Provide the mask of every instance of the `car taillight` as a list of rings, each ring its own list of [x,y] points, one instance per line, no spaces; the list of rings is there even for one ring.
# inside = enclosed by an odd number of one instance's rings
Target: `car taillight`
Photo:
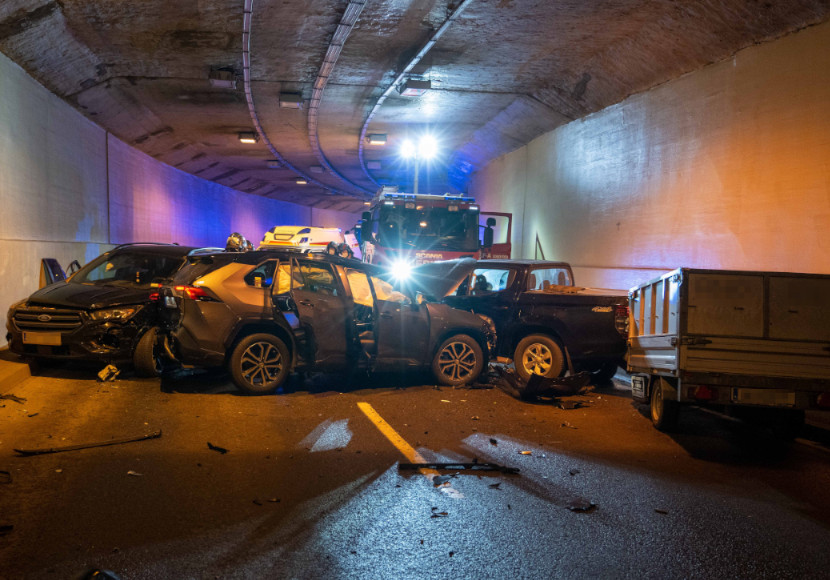
[[[159,283],[151,283],[150,286],[154,290],[150,292],[149,299],[151,301],[158,301],[159,299],[159,289],[162,285]]]
[[[208,301],[214,300],[202,287],[188,286],[176,286],[175,290],[181,293],[182,297],[193,300]]]
[[[628,336],[629,326],[629,309],[627,305],[623,304],[618,304],[615,308],[615,326],[618,332],[624,336]]]

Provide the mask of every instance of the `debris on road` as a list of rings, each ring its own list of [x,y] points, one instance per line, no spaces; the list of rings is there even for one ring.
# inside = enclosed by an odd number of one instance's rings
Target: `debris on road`
[[[445,511],[441,512],[437,512],[438,507],[432,507],[432,511],[431,518],[435,518],[448,517],[448,512]]]
[[[573,476],[580,473],[580,470],[578,469],[571,469],[569,472],[570,475]]]
[[[473,416],[472,415],[471,420],[480,420],[480,417],[478,416]]]
[[[498,445],[498,441],[496,439],[492,438],[489,439],[490,444],[496,446]]]
[[[424,468],[438,470],[454,470],[461,471],[465,470],[494,471],[511,474],[517,474],[520,469],[513,467],[507,467],[492,463],[464,462],[430,463],[427,462],[423,463],[400,463],[398,467],[400,471],[407,470],[416,470]]]
[[[592,403],[589,401],[574,401],[570,400],[566,401],[560,400],[556,400],[556,406],[564,410],[571,410],[586,407],[590,407]]]
[[[584,499],[579,498],[572,501],[568,506],[569,511],[589,513],[598,507],[594,503]]]
[[[490,484],[489,487],[495,489],[499,489],[501,482],[496,482],[498,483]]]
[[[218,452],[222,454],[224,454],[228,453],[228,449],[218,446],[214,445],[207,441],[207,445],[210,450],[213,450]]]
[[[531,375],[526,382],[512,369],[496,366],[494,368],[499,376],[501,385],[512,395],[527,401],[532,401],[542,397],[553,397],[558,404],[558,397],[571,396],[585,393],[592,389],[588,386],[592,375],[584,370],[564,377],[546,377],[535,374]]]
[[[578,428],[572,425],[568,422],[564,422],[562,423],[561,423],[560,427],[565,427],[575,429],[577,429]]]
[[[654,511],[659,514],[663,515],[667,515],[669,512],[666,510],[659,509],[655,509]]]
[[[114,381],[121,372],[115,365],[109,364],[98,373],[97,377],[100,382]]]
[[[26,415],[31,418],[32,417],[34,417],[38,415],[39,413],[35,412],[37,413],[33,413]]]
[[[161,437],[162,434],[161,429],[152,433],[135,437],[120,439],[115,439],[107,441],[82,444],[59,447],[36,449],[12,449],[17,453],[24,456],[40,455],[98,447],[116,445],[153,439]]]
[[[522,455],[532,455],[532,452],[530,451],[519,451],[518,453]]]
[[[21,404],[25,403],[28,399],[16,396],[12,394],[2,394],[4,395],[0,395],[0,399],[6,400],[10,400]]]
[[[143,476],[143,474],[132,470],[127,471],[127,475],[132,476]]]
[[[438,487],[445,484],[449,483],[449,482],[452,478],[452,476],[437,476],[433,478],[432,482],[434,487]]]

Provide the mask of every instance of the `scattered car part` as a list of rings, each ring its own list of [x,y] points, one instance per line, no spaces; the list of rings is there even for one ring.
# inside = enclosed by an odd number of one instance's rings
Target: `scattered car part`
[[[211,444],[210,442],[207,442],[207,447],[211,450],[217,451],[221,454],[227,454],[229,450],[225,448]]]
[[[108,364],[98,373],[97,377],[99,382],[114,381],[121,372],[115,365]]]
[[[159,438],[162,434],[161,429],[154,432],[140,436],[106,441],[58,447],[38,449],[22,449],[14,448],[13,450],[20,455],[25,456],[42,455],[97,447],[117,445]]]
[[[19,397],[15,395],[11,394],[2,394],[4,395],[0,395],[0,399],[7,400],[11,400],[20,404],[26,403],[27,399],[25,398]]]
[[[502,466],[498,464],[494,463],[464,462],[448,462],[444,463],[440,462],[425,463],[398,463],[398,469],[404,471],[424,469],[445,470],[456,470],[461,471],[465,470],[484,471],[496,471],[504,473],[513,474],[519,473],[519,468]]]

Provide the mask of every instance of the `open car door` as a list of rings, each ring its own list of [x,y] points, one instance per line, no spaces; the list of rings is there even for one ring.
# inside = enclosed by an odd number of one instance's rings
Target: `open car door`
[[[333,265],[317,261],[292,258],[291,277],[291,297],[297,312],[299,328],[304,336],[305,344],[305,358],[321,370],[341,370],[347,365],[347,329],[351,328],[351,309],[347,307],[344,291],[333,269]]]

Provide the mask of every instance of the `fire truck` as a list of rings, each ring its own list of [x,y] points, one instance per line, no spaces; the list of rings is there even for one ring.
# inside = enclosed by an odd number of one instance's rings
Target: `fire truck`
[[[384,187],[378,193],[371,203],[370,210],[363,212],[359,227],[364,261],[390,266],[400,263],[417,264],[466,257],[489,257],[510,258],[511,213],[481,212],[474,198],[448,194],[444,195],[401,193],[394,188]]]

